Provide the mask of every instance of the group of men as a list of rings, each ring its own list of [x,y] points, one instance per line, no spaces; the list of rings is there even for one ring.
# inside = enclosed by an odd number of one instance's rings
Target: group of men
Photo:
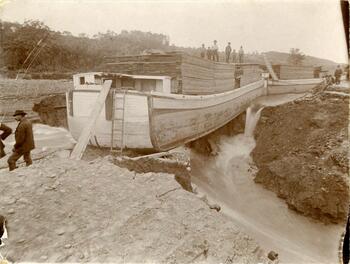
[[[12,150],[12,153],[8,159],[9,170],[11,171],[15,169],[17,160],[23,156],[26,166],[30,166],[32,163],[31,154],[30,152],[35,148],[33,131],[31,122],[26,118],[26,113],[21,110],[16,110],[13,116],[18,123],[17,127],[15,131],[15,143]],[[5,150],[5,146],[3,142],[12,132],[12,129],[3,123],[0,123],[0,131],[2,132],[0,136],[0,159],[6,156]]]
[[[231,44],[229,41],[225,49],[225,59],[226,63],[231,63],[229,62],[237,63],[235,62],[242,63],[243,63],[244,51],[242,45],[240,48],[237,55],[235,48],[232,50]],[[207,58],[208,60],[219,61],[219,48],[217,42],[217,40],[214,40],[213,45],[210,47],[206,48],[204,43],[202,46],[200,50],[200,54],[202,58]]]

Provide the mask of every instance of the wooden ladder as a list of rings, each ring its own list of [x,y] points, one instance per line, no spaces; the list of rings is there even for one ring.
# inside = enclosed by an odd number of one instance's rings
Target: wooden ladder
[[[111,152],[116,153],[120,155],[122,155],[123,150],[124,146],[124,118],[125,102],[126,90],[123,90],[121,95],[121,90],[113,90],[112,103],[112,115],[111,138]],[[116,138],[119,144],[116,144],[115,143]],[[119,149],[117,146],[119,145]]]

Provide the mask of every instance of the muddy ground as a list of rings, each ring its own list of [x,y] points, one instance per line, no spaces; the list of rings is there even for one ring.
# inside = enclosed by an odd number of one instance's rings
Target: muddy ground
[[[3,79],[0,78],[0,121],[2,118],[4,122],[10,122],[13,120],[12,115],[16,109],[22,109],[28,113],[28,117],[35,120],[39,119],[39,115],[32,110],[34,103],[39,103],[44,97],[56,95],[63,94],[71,88],[73,84],[71,81],[63,80],[25,80]],[[55,104],[55,108],[56,107],[62,104],[58,100]]]
[[[245,234],[226,217],[215,210],[210,209],[206,203],[192,193],[183,190],[171,174],[153,173],[140,174],[116,167],[107,158],[90,161],[73,161],[63,157],[68,153],[62,152],[35,162],[33,166],[20,168],[11,173],[6,170],[0,170],[0,190],[2,197],[0,201],[0,212],[8,217],[10,239],[0,252],[10,260],[17,262],[23,261],[38,262],[125,262],[130,263],[141,262],[174,263],[206,262],[211,263],[249,263],[266,262],[265,254],[255,241]]]
[[[306,97],[277,107],[268,107],[264,109],[255,131],[256,146],[252,153],[254,161],[259,170],[255,178],[256,182],[275,192],[279,197],[285,199],[289,207],[303,214],[324,222],[343,223],[346,217],[349,207],[349,145],[348,132],[349,110],[349,88],[330,87],[326,90],[340,91],[345,94],[330,93],[320,91],[310,97]]]

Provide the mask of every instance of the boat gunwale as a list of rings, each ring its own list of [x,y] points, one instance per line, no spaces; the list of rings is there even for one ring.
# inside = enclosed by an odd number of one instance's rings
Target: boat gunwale
[[[173,94],[167,94],[159,92],[143,92],[131,90],[126,90],[120,89],[120,93],[125,91],[127,95],[128,94],[143,96],[151,96],[157,98],[178,99],[200,100],[210,99],[229,95],[236,93],[244,92],[246,88],[247,89],[252,88],[249,86],[254,86],[260,83],[263,85],[264,80],[258,80],[260,81],[253,82],[236,89],[233,88],[232,90],[220,93],[211,94],[205,95],[195,95]],[[78,92],[93,92],[97,93],[101,91],[98,89],[73,89],[69,91]],[[95,86],[103,86],[101,85],[92,85]],[[117,89],[115,88],[110,88],[113,89]]]

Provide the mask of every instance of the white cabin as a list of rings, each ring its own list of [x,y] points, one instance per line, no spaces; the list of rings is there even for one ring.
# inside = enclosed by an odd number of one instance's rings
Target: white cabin
[[[171,94],[171,89],[172,81],[171,77],[167,76],[155,76],[135,75],[131,75],[115,73],[90,72],[88,73],[81,73],[73,75],[73,82],[75,90],[96,89],[100,89],[99,87],[103,84],[104,80],[112,80],[112,88],[132,90],[140,92],[158,92],[167,94]]]

